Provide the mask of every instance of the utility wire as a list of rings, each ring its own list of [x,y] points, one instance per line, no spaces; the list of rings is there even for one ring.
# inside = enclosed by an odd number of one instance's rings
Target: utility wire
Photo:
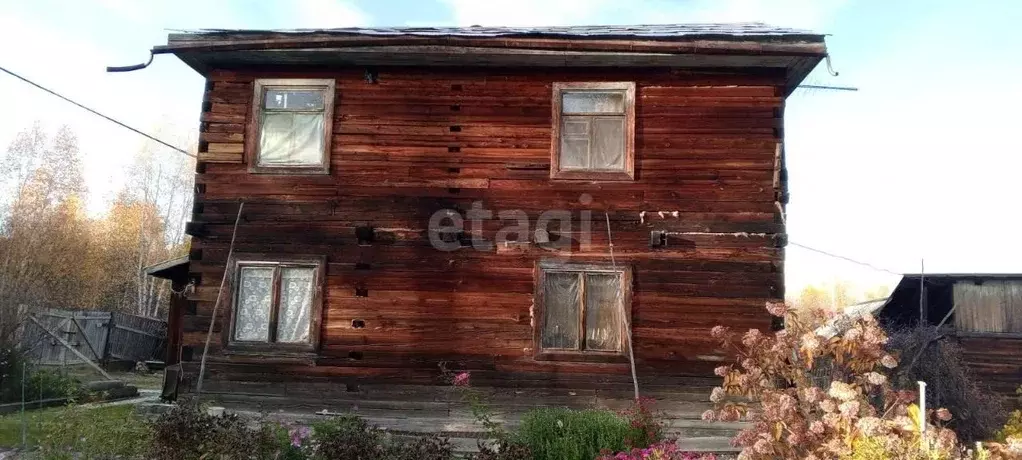
[[[789,240],[788,244],[802,248],[810,251],[856,264],[878,271],[900,276],[903,276],[904,274],[873,265],[869,263],[860,261],[844,256],[800,244]]]
[[[89,112],[149,139],[173,150],[193,158],[197,158],[196,155],[170,144],[155,137],[130,126],[118,120],[103,114],[41,85],[1,66],[0,70],[20,80]]]

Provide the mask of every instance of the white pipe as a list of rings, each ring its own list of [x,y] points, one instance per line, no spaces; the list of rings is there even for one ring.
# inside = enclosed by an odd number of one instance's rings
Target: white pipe
[[[923,381],[918,381],[919,391],[919,418],[920,448],[925,451],[926,449],[925,432],[927,424],[926,417],[926,383]]]

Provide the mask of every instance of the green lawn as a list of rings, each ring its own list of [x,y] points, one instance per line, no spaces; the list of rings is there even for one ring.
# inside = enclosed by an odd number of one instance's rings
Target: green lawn
[[[135,414],[133,405],[113,405],[96,407],[84,406],[51,408],[26,412],[28,443],[30,447],[62,446],[71,447],[78,452],[89,452],[97,454],[126,454],[136,452],[144,445],[148,432],[141,418]],[[11,447],[21,446],[22,419],[20,412],[0,417],[0,446]]]

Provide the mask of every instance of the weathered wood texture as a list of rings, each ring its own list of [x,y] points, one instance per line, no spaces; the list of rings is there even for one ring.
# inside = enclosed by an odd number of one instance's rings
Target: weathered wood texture
[[[474,382],[498,385],[600,385],[598,376],[627,377],[628,363],[539,362],[533,359],[532,306],[535,262],[560,254],[571,261],[610,263],[604,211],[609,214],[617,263],[633,267],[632,320],[639,377],[704,373],[725,358],[707,331],[720,322],[738,329],[771,327],[763,303],[783,297],[783,227],[775,201],[779,187],[775,158],[781,125],[783,75],[758,70],[696,73],[673,70],[557,69],[424,69],[383,67],[375,84],[367,83],[363,68],[298,72],[214,72],[207,81],[192,232],[191,272],[200,279],[184,324],[183,341],[194,364],[199,358],[226,260],[239,200],[246,202],[234,251],[327,256],[327,273],[321,348],[316,359],[226,354],[215,337],[209,358],[209,379],[226,382],[299,380],[437,382],[439,362],[474,371]],[[553,82],[628,81],[636,82],[635,181],[604,182],[550,180],[551,88]],[[252,175],[243,162],[254,78],[336,78],[336,90],[329,176]],[[522,210],[533,223],[544,210],[571,210],[576,233],[584,210],[591,211],[591,241],[557,254],[527,243],[483,251],[467,248],[445,253],[430,246],[427,228],[431,214],[447,208],[465,212],[477,201],[491,211]],[[466,230],[491,240],[507,222],[493,218]],[[365,225],[376,228],[375,242],[360,247],[354,228]],[[650,248],[650,231],[668,231],[666,248]],[[356,297],[356,288],[367,289],[368,297]],[[354,319],[364,320],[364,328],[352,328]],[[217,318],[215,332],[221,334],[223,318]]]
[[[973,337],[959,336],[958,341],[962,349],[964,360],[976,377],[977,381],[995,391],[1014,400],[1017,388],[1022,384],[1022,356],[1019,352],[1022,348],[1022,336],[1008,337]]]

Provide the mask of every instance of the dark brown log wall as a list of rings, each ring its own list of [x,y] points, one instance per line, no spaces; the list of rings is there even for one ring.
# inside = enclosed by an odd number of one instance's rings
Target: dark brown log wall
[[[1022,337],[997,337],[992,334],[986,337],[958,337],[964,360],[974,374],[978,382],[1003,395],[1015,400],[1016,391],[1022,384],[1022,357],[1019,352],[1022,348]]]
[[[557,363],[533,361],[531,312],[535,261],[552,254],[533,245],[482,252],[469,248],[447,253],[431,248],[426,228],[431,214],[442,209],[468,210],[476,200],[492,211],[521,209],[534,221],[544,209],[591,210],[592,244],[572,248],[571,261],[610,263],[604,212],[609,213],[617,262],[634,268],[633,335],[640,377],[707,372],[722,354],[707,331],[718,322],[740,329],[770,327],[763,303],[783,297],[783,226],[776,201],[780,183],[777,167],[783,108],[783,75],[761,71],[697,72],[661,69],[381,69],[376,84],[367,83],[363,68],[304,72],[215,72],[208,80],[203,111],[191,258],[191,272],[200,279],[183,332],[189,374],[194,376],[224,268],[239,200],[245,201],[235,252],[326,255],[328,263],[320,357],[314,361],[223,354],[219,346],[220,317],[209,357],[209,379],[215,382],[308,379],[436,382],[439,361],[453,368],[474,370],[474,381],[515,382],[592,381],[594,375],[627,376],[628,364]],[[552,83],[560,81],[636,81],[636,179],[628,183],[549,180]],[[336,89],[330,174],[323,177],[250,174],[242,160],[254,78],[336,78]],[[354,232],[361,224],[376,228],[377,242],[359,247]],[[650,249],[651,230],[670,231],[667,248]],[[504,223],[493,218],[479,230],[489,241]],[[356,288],[367,288],[369,297],[355,297]],[[352,319],[364,320],[365,328],[352,328]]]

